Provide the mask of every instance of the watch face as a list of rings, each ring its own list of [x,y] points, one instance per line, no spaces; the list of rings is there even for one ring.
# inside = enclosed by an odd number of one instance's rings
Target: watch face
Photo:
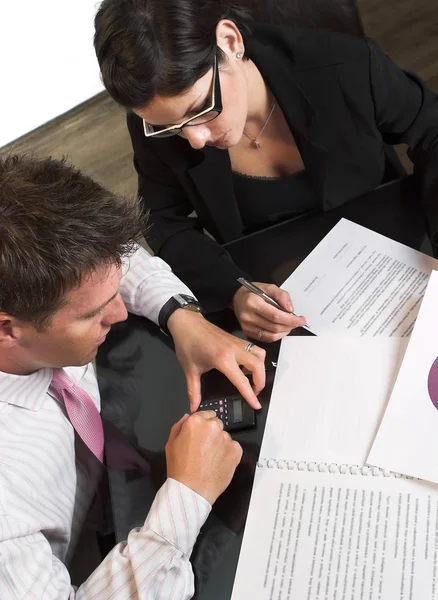
[[[201,308],[198,304],[194,304],[188,303],[182,308],[195,312],[201,312],[202,309]]]
[[[192,297],[186,295],[180,294],[178,294],[174,296],[175,300],[177,301],[181,308],[183,308],[198,312],[202,311],[200,304]]]

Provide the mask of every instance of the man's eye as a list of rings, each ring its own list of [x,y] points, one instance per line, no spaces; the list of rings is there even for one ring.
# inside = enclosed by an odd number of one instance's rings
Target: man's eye
[[[102,308],[97,311],[89,315],[88,316],[87,318],[91,319],[97,316],[102,314],[104,309],[105,308]]]

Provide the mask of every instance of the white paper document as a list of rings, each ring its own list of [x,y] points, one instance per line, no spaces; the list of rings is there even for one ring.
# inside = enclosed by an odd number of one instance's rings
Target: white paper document
[[[422,321],[423,312],[429,313],[429,287],[411,341],[397,337],[356,338],[345,336],[291,337],[282,341],[276,376],[251,498],[232,596],[235,600],[438,600],[438,484],[390,473],[401,469],[383,462],[384,469],[365,465],[366,459],[385,411],[395,380],[409,362],[408,355]],[[399,432],[398,424],[389,420],[389,429],[408,448],[422,436],[416,419],[415,404],[411,402]],[[430,280],[438,300],[438,274],[434,273]],[[438,441],[438,408],[433,412],[433,423]],[[435,353],[428,355],[429,371],[438,353],[438,340]],[[431,464],[437,455],[438,448],[428,449]],[[438,331],[438,315],[430,326]],[[409,421],[414,433],[409,433]],[[438,390],[438,373],[435,380]]]
[[[420,481],[369,475],[335,474],[270,468],[257,469],[251,502],[232,596],[233,600],[438,600],[438,495],[437,486]]]
[[[399,472],[438,483],[438,272],[433,271],[411,338],[378,433],[368,458],[368,463]]]
[[[358,336],[385,336],[410,337],[431,270],[438,269],[438,261],[428,256],[343,218],[299,266],[281,287],[290,293],[297,314],[305,316],[312,331],[318,335],[329,333],[340,333]]]
[[[385,337],[356,339],[341,336],[337,337],[326,336],[322,337],[287,337],[282,341],[278,363],[260,455],[265,458],[284,459],[293,458],[297,460],[311,462],[344,463],[361,465],[365,463],[382,418],[407,345],[407,339]]]

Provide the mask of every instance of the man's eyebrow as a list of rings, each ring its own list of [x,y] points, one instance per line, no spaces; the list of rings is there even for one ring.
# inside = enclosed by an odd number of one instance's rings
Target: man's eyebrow
[[[119,292],[118,290],[113,296],[100,306],[98,308],[94,309],[93,310],[79,316],[81,317],[78,318],[88,318],[93,316],[98,313],[104,308],[113,300],[115,299]]]

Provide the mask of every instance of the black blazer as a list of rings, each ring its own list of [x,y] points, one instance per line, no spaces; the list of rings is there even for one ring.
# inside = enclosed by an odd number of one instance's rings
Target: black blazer
[[[282,109],[295,139],[322,210],[327,211],[379,185],[384,177],[385,165],[384,144],[406,143],[420,179],[422,199],[431,237],[438,236],[438,96],[427,89],[418,77],[399,68],[370,40],[322,30],[305,30],[256,25],[253,37],[247,42],[247,52],[259,69]],[[134,163],[139,176],[139,194],[150,215],[147,238],[152,248],[194,292],[209,312],[225,308],[240,285],[236,283],[237,277],[245,275],[220,245],[243,235],[243,227],[233,189],[229,152],[212,147],[194,151],[183,138],[149,139],[144,138],[141,119],[129,113],[128,124],[134,151]],[[206,235],[203,230],[207,230],[217,241]],[[197,217],[189,217],[195,210]]]

